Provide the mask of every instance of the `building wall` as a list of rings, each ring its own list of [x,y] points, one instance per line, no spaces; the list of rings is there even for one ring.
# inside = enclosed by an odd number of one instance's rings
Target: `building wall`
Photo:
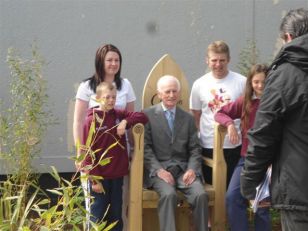
[[[80,81],[92,75],[94,71],[94,57],[97,47],[104,43],[112,43],[120,49],[123,57],[122,76],[130,80],[134,88],[137,97],[136,108],[140,110],[143,85],[151,68],[162,55],[169,53],[182,68],[191,87],[194,80],[204,74],[206,70],[205,59],[205,51],[208,44],[215,40],[225,40],[231,47],[231,58],[230,69],[238,72],[239,53],[247,44],[247,40],[255,39],[261,61],[266,62],[270,61],[281,45],[278,36],[279,23],[283,15],[291,8],[308,7],[308,0],[186,0],[16,0],[0,0],[0,96],[3,101],[8,104],[9,71],[5,61],[8,47],[13,47],[18,49],[23,57],[27,57],[30,53],[31,44],[35,41],[47,64],[44,68],[44,76],[48,82],[48,92],[53,111],[60,124],[49,127],[47,137],[43,144],[42,157],[36,161],[36,166],[40,167],[41,171],[46,171],[45,165],[55,165],[61,172],[69,172],[74,170],[73,162],[67,158],[74,155],[72,133],[72,122],[75,92]]]

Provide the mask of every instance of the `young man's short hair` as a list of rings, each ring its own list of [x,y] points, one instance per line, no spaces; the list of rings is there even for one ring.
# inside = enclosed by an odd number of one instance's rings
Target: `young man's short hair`
[[[210,57],[208,56],[210,52],[222,54],[226,54],[229,60],[230,58],[230,51],[228,46],[224,41],[220,40],[221,41],[215,41],[208,46],[207,51],[207,57]]]

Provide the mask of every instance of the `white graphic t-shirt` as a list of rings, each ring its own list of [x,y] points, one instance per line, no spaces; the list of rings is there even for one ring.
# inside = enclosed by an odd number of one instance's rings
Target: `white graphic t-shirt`
[[[224,105],[230,102],[234,101],[243,94],[246,82],[246,77],[234,72],[229,71],[227,76],[222,79],[218,79],[213,76],[211,71],[208,73],[196,80],[193,85],[190,97],[190,109],[195,110],[201,110],[200,125],[200,138],[202,147],[212,149],[214,140],[214,114]],[[226,136],[224,144],[224,148],[234,148],[240,144],[233,145],[229,142],[229,138],[230,137]],[[239,132],[240,120],[236,120],[235,125]]]

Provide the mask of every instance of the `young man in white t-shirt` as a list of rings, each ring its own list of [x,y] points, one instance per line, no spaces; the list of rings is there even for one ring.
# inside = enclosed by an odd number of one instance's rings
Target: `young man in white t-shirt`
[[[227,68],[230,61],[230,54],[228,45],[222,41],[215,41],[208,46],[207,52],[206,63],[211,71],[195,81],[192,88],[190,99],[190,108],[194,116],[196,124],[200,132],[200,139],[202,147],[202,154],[207,157],[213,157],[214,128],[214,114],[224,105],[237,99],[244,91],[246,81],[246,77],[231,71]],[[235,145],[231,144],[227,136],[224,143],[224,155],[227,166],[227,185],[228,185],[235,167],[240,157],[241,141]],[[203,166],[203,171],[206,182],[211,183],[212,174],[210,170],[207,166]],[[234,121],[239,132],[239,121]]]

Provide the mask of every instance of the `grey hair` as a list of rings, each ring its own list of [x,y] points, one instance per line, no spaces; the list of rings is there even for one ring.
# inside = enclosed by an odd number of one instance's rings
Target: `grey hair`
[[[303,8],[299,8],[299,9],[290,10],[284,17],[282,20],[280,27],[280,35],[282,39],[285,39],[285,34],[288,33],[292,36],[292,40],[293,39],[308,33],[308,11]]]
[[[167,82],[171,81],[176,82],[178,90],[179,92],[181,87],[179,80],[175,77],[171,75],[165,75],[163,76],[158,80],[157,85],[157,91],[161,92],[161,91],[163,84],[165,84]]]

